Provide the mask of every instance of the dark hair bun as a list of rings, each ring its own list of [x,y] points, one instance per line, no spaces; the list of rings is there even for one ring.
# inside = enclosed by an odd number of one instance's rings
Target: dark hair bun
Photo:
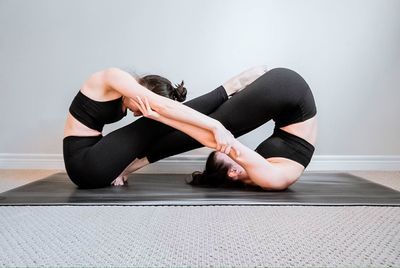
[[[182,80],[183,81],[179,84],[175,84],[175,88],[173,88],[173,93],[174,99],[180,102],[181,102],[185,101],[187,93],[187,91],[185,87],[184,86],[184,81]]]

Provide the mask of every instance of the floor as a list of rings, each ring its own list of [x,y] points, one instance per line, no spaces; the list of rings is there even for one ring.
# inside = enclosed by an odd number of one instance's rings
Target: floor
[[[125,267],[134,265],[140,267],[312,267],[400,267],[400,218],[399,207],[379,207],[357,206],[350,207],[288,206],[169,206],[165,207],[147,206],[128,207],[118,206],[5,206],[0,209],[0,267]],[[62,170],[0,170],[0,192],[8,190],[62,171]],[[350,171],[349,173],[400,191],[400,171]]]
[[[23,185],[43,178],[58,172],[65,172],[62,170],[22,170],[4,169],[0,169],[0,192],[8,191],[9,190]],[[386,186],[394,189],[400,191],[400,171],[343,171],[366,179]]]

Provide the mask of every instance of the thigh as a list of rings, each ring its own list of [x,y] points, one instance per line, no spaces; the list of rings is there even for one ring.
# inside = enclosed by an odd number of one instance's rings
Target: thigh
[[[289,119],[285,116],[285,123],[289,120],[295,118],[296,114],[301,112],[301,108],[299,107],[300,101],[305,94],[310,91],[308,85],[300,75],[294,71],[286,68],[276,68],[270,70],[261,76],[243,90],[239,92],[209,115],[218,120],[235,135],[241,135],[250,131],[262,125],[272,119],[277,125],[282,124],[282,115],[289,115]]]
[[[122,172],[137,156],[143,149],[147,147],[153,142],[154,132],[146,128],[154,122],[150,122],[142,120],[133,122],[106,135],[94,145],[87,150],[84,157],[84,161],[87,168],[91,175],[89,179],[97,185],[101,185],[105,186],[110,184],[113,180],[119,176]]]

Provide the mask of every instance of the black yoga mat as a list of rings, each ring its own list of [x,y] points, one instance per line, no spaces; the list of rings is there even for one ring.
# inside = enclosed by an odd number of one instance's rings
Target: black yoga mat
[[[297,182],[284,191],[265,191],[259,187],[233,188],[194,187],[185,183],[185,179],[189,179],[190,175],[180,174],[131,174],[128,185],[117,187],[110,187],[99,189],[79,189],[70,181],[66,173],[59,173],[0,194],[0,205],[323,205],[330,206],[357,205],[380,206],[400,206],[400,192],[394,190],[347,173],[323,173],[312,172],[304,173]]]

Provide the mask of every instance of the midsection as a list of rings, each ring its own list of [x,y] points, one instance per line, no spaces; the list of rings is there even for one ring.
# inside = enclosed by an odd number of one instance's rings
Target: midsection
[[[315,116],[302,122],[292,124],[279,128],[287,132],[297,136],[305,140],[314,146],[316,144],[317,134],[317,116]],[[265,159],[275,166],[279,168],[284,174],[287,179],[295,181],[304,171],[304,166],[297,162],[293,160],[283,157],[270,157]]]
[[[97,136],[102,134],[102,133],[96,130],[90,128],[83,124],[75,118],[68,112],[64,130],[64,137],[71,136]]]
[[[306,120],[302,122],[292,124],[279,128],[281,129],[292,134],[304,139],[305,140],[314,146],[316,142],[317,134],[317,115],[315,115],[315,116]]]
[[[93,74],[81,85],[80,90],[83,94],[93,100],[98,101],[109,101],[121,97],[120,93],[112,88],[111,88],[104,83],[103,75],[103,71],[100,71]],[[78,120],[69,112],[65,123],[64,133],[64,137],[71,136],[95,136],[100,135],[103,133],[93,129],[92,129],[83,124]],[[123,105],[122,109],[126,108]]]

